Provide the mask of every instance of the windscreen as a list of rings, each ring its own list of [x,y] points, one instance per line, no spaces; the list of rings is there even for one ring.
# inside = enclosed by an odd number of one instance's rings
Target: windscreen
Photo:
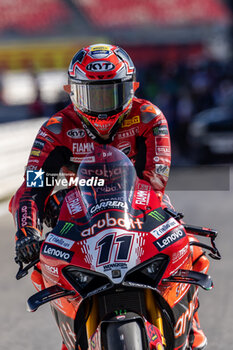
[[[135,169],[129,158],[124,153],[113,147],[108,145],[98,145],[93,153],[87,155],[81,163],[78,170],[79,185],[82,199],[89,213],[92,215],[103,210],[110,209],[119,209],[128,212],[129,207],[133,194],[134,187],[137,177]]]

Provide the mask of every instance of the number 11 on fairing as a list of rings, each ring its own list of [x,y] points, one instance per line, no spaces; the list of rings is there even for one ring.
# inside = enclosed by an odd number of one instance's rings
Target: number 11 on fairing
[[[134,235],[121,235],[117,237],[116,238],[116,233],[111,233],[113,234],[108,234],[101,239],[101,240],[96,243],[96,245],[95,249],[99,249],[97,261],[97,266],[104,265],[110,263],[114,245],[117,245],[116,250],[114,261],[115,262],[125,262],[129,260],[129,256],[131,251],[133,240]]]

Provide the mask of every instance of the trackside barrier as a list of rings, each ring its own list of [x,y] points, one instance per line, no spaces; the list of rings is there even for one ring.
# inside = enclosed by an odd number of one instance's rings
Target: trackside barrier
[[[39,129],[44,122],[48,118],[40,118],[36,119],[33,119],[8,123],[0,124],[0,201],[12,195],[15,191],[21,184],[23,181],[23,177],[25,168],[33,142],[36,136]]]

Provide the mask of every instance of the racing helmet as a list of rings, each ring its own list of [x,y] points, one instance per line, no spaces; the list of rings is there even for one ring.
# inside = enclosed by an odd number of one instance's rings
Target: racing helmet
[[[85,129],[90,131],[95,137],[107,140],[112,138],[123,120],[130,112],[132,105],[132,100],[135,92],[139,85],[136,81],[136,70],[132,61],[128,54],[121,48],[117,46],[105,44],[95,44],[82,49],[75,54],[71,61],[68,72],[68,80],[69,84],[64,87],[69,94],[75,110],[80,118]]]

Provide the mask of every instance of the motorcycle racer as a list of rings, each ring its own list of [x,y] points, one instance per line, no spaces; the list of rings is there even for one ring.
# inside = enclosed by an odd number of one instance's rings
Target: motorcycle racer
[[[146,100],[135,98],[135,92],[139,85],[136,81],[136,70],[130,57],[124,50],[117,46],[105,44],[95,44],[82,49],[75,54],[71,61],[68,72],[68,84],[63,88],[69,93],[72,103],[64,109],[54,115],[42,125],[33,144],[26,168],[25,180],[11,200],[10,205],[10,210],[14,217],[17,230],[16,235],[16,254],[19,261],[27,263],[33,260],[38,256],[40,247],[39,242],[41,236],[43,220],[52,227],[54,224],[53,219],[58,213],[63,199],[67,189],[50,197],[55,185],[54,181],[61,169],[66,173],[75,175],[83,158],[99,144],[110,144],[124,152],[132,161],[139,177],[149,181],[162,200],[169,174],[171,159],[170,139],[167,122],[163,114],[158,107]],[[206,338],[201,330],[197,327],[193,329],[192,349],[204,349],[206,342]],[[52,181],[43,186],[42,180],[44,175]],[[203,258],[202,250],[197,257]],[[198,316],[194,324],[198,323]],[[35,175],[32,182],[31,176]],[[166,194],[164,199],[168,200]]]

